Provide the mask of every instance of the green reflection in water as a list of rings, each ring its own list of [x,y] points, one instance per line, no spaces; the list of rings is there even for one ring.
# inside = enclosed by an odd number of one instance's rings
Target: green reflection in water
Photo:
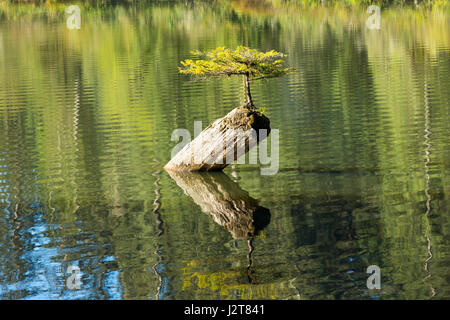
[[[366,13],[335,8],[315,9],[281,5],[250,6],[235,0],[228,6],[167,3],[134,6],[82,7],[82,28],[76,31],[65,28],[64,5],[45,7],[2,5],[0,33],[0,293],[3,298],[78,298],[167,299],[200,298],[340,299],[449,298],[449,158],[450,44],[448,11],[383,10],[380,31],[365,29]],[[195,49],[208,50],[222,45],[232,47],[242,44],[265,50],[274,49],[288,53],[288,63],[298,71],[286,78],[254,84],[254,102],[266,106],[272,127],[280,129],[280,172],[273,176],[260,176],[258,165],[242,165],[227,169],[242,191],[270,211],[270,222],[253,241],[252,264],[249,281],[247,240],[234,239],[231,233],[216,222],[161,169],[170,157],[172,131],[177,128],[193,129],[194,120],[202,120],[204,127],[239,104],[240,79],[193,81],[177,74],[177,65]],[[382,291],[367,291],[365,269],[372,264],[382,267]],[[67,266],[77,264],[83,273],[81,291],[67,290]]]

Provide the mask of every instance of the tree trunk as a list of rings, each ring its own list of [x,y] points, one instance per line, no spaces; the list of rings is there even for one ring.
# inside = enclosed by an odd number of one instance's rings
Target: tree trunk
[[[244,106],[248,108],[254,108],[254,104],[252,98],[250,88],[250,82],[249,75],[248,73],[244,75],[244,81],[243,79],[244,87]]]
[[[239,158],[255,146],[270,133],[270,122],[268,118],[254,109],[250,109],[243,107],[237,107],[224,117],[217,120],[212,124],[206,128],[193,140],[181,150],[163,167],[167,170],[184,171],[216,171],[221,170]],[[259,130],[266,129],[265,134]]]
[[[270,213],[269,209],[259,206],[258,201],[249,196],[248,192],[243,190],[225,174],[221,172],[209,173],[169,172],[169,174],[183,191],[192,198],[195,203],[200,206],[201,210],[212,218],[215,222],[223,227],[230,232],[235,239],[252,239],[262,229],[270,223]]]

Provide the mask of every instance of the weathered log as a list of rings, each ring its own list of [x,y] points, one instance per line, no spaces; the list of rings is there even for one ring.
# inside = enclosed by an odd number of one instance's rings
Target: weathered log
[[[183,191],[192,198],[195,203],[200,206],[201,210],[212,218],[215,222],[223,227],[230,232],[235,239],[251,239],[270,222],[270,213],[269,209],[259,206],[258,201],[249,196],[248,192],[243,190],[225,174],[221,172],[204,173],[168,171],[169,174]]]
[[[270,122],[268,118],[254,108],[250,109],[243,107],[237,107],[224,117],[217,120],[206,128],[193,140],[182,149],[163,167],[167,170],[184,171],[220,171],[250,150],[270,134]]]

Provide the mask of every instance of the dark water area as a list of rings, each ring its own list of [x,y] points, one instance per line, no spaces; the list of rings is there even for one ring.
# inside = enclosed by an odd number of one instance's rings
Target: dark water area
[[[245,7],[236,1],[229,5],[165,3],[141,6],[81,8],[82,26],[78,31],[66,28],[64,11],[1,6],[0,33],[0,295],[2,299],[450,299],[450,76],[449,12],[396,9],[383,11],[380,31],[366,28],[366,10],[310,9],[282,6]],[[286,62],[297,70],[285,77],[255,82],[252,93],[256,104],[265,108],[273,129],[279,129],[279,168],[275,175],[261,175],[261,164],[232,164],[221,174],[171,177],[163,168],[177,142],[171,140],[172,131],[181,127],[194,131],[194,121],[202,121],[203,128],[239,105],[242,80],[237,78],[195,81],[178,73],[179,61],[192,57],[191,50],[240,45],[288,53]],[[366,268],[377,264],[381,271],[381,290],[368,289]],[[74,266],[81,278],[78,290],[69,287]]]

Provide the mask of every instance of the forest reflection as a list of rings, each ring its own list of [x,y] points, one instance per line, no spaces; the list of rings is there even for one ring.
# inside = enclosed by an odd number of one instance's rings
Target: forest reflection
[[[450,252],[450,186],[449,161],[450,41],[448,12],[437,10],[383,9],[382,30],[375,32],[365,29],[366,12],[341,8],[305,8],[270,0],[259,6],[253,1],[228,1],[221,7],[209,2],[176,3],[168,2],[133,6],[83,7],[82,28],[75,33],[65,27],[64,5],[35,6],[0,4],[0,279],[0,297],[4,299],[338,299],[449,298],[448,271]],[[170,159],[171,133],[178,128],[193,128],[194,121],[212,122],[240,104],[240,79],[193,81],[177,74],[179,61],[189,58],[191,50],[242,44],[264,50],[276,49],[288,53],[288,63],[299,71],[287,77],[255,84],[254,100],[266,108],[273,128],[280,128],[280,170],[275,176],[261,176],[256,165],[237,165],[218,175],[171,176],[161,168]],[[382,290],[375,292],[367,290],[365,269],[375,263],[382,269]],[[70,265],[78,266],[82,274],[81,290],[69,290],[66,285]]]

